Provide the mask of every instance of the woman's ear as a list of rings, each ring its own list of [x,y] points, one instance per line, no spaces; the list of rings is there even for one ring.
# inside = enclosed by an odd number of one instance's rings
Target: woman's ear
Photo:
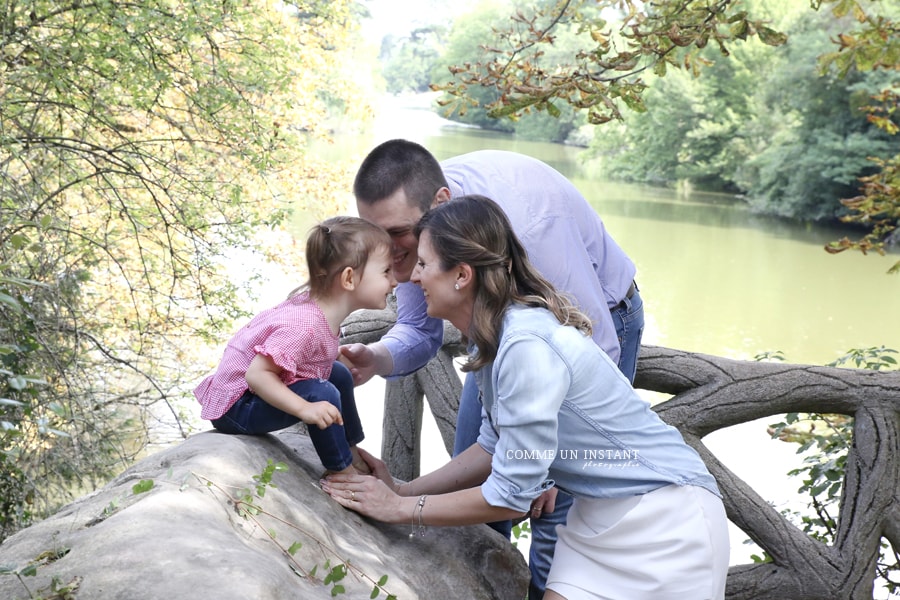
[[[456,268],[456,276],[455,287],[458,286],[458,289],[464,289],[465,287],[473,284],[475,275],[474,270],[468,263],[460,263]]]

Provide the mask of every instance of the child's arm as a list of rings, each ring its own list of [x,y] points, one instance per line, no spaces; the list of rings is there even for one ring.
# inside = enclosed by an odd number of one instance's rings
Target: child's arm
[[[268,356],[257,354],[249,366],[246,373],[246,380],[251,390],[272,406],[297,417],[309,425],[315,425],[322,429],[336,423],[342,425],[343,421],[341,413],[335,406],[328,402],[309,402],[293,392],[281,381],[280,376],[282,369]]]

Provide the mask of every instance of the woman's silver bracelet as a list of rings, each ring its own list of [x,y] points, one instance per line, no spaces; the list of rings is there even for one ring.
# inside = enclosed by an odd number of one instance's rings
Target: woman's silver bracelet
[[[426,529],[423,519],[423,510],[427,495],[423,494],[419,498],[415,507],[414,506],[411,522],[411,530],[409,536],[410,540],[415,537],[415,525],[417,519],[418,521],[418,535],[424,538]]]

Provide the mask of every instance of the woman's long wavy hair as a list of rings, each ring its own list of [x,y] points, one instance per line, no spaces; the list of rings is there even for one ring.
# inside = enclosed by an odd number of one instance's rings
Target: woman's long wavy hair
[[[431,244],[440,262],[440,267],[444,272],[464,263],[472,267],[474,271],[475,299],[470,330],[463,333],[476,345],[478,352],[462,367],[462,371],[475,371],[493,361],[497,354],[504,313],[512,303],[549,309],[561,324],[573,326],[587,335],[591,335],[592,325],[590,319],[575,307],[567,297],[555,289],[532,265],[523,246],[516,236],[506,215],[494,201],[480,195],[469,195],[453,199],[425,212],[416,229],[417,236],[428,230]]]

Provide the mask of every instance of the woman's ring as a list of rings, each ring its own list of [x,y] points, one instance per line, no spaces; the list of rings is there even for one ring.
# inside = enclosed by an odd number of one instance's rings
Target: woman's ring
[[[351,490],[350,493],[350,499],[351,501],[355,501],[355,491]]]

